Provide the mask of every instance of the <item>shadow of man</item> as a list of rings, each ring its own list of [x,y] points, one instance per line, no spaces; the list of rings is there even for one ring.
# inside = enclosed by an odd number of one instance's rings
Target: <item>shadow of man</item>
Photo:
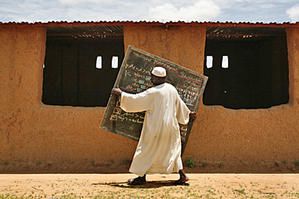
[[[147,181],[145,184],[141,185],[128,185],[127,182],[115,182],[99,183],[95,183],[91,184],[94,186],[101,185],[107,185],[115,187],[126,188],[155,188],[171,186],[178,186],[175,182],[177,181],[174,181],[169,180],[167,181]],[[188,186],[189,186],[188,182],[183,184],[179,186]]]

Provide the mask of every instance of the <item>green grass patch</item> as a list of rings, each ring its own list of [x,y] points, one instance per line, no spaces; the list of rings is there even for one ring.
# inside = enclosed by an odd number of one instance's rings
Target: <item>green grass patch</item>
[[[193,159],[192,158],[188,158],[185,162],[186,167],[190,168],[194,168],[195,167],[195,163]]]
[[[298,167],[299,167],[299,160],[295,160],[294,163],[295,166]]]

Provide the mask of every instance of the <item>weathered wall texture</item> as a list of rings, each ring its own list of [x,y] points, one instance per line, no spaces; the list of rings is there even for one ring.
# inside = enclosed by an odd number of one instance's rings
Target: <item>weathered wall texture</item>
[[[239,172],[262,172],[281,171],[286,172],[299,170],[294,166],[299,164],[299,125],[298,121],[299,117],[299,91],[294,91],[299,82],[299,75],[297,66],[299,65],[299,29],[292,29],[288,31],[288,37],[289,59],[291,71],[291,94],[290,98],[292,103],[267,109],[245,110],[233,110],[224,108],[220,106],[204,106],[201,103],[198,113],[198,117],[190,135],[185,154],[184,159],[194,163],[198,166],[192,171]],[[205,41],[205,29],[198,27],[169,27],[168,29],[164,27],[125,27],[125,46],[131,45],[161,56],[203,74],[203,64]]]
[[[49,106],[41,103],[42,85],[42,65],[44,60],[46,33],[44,27],[24,26],[9,26],[0,28],[0,119],[0,172],[111,172],[127,171],[128,167],[136,146],[136,142],[100,129],[99,125],[104,113],[104,108],[93,108],[57,106]],[[297,88],[299,84],[299,29],[288,29],[288,39],[290,74],[290,103],[268,109],[246,110],[232,110],[217,106],[206,106],[200,105],[198,116],[189,139],[184,159],[191,159],[197,166],[190,171],[211,172],[239,172],[256,171],[260,172],[279,171],[287,172],[292,171],[297,171],[294,162],[299,160],[299,92]],[[203,65],[205,41],[205,28],[198,26],[171,26],[167,27],[157,26],[124,26],[125,46],[131,45],[161,56],[203,74]]]
[[[43,105],[41,102],[42,86],[42,67],[44,60],[46,33],[44,28],[24,27],[6,27],[0,28],[0,58],[1,62],[0,67],[0,91],[1,89],[0,101],[0,172],[40,172],[42,171],[49,172],[53,171],[58,172],[73,172],[75,171],[82,172],[86,171],[91,172],[108,172],[111,170],[118,171],[119,168],[125,171],[134,151],[134,142],[123,137],[102,131],[99,127],[102,116],[104,112],[104,108],[87,108]]]
[[[126,49],[128,45],[132,45],[136,47],[147,51],[153,54],[158,55],[163,58],[173,61],[179,64],[187,67],[198,72],[202,72],[202,67],[204,56],[205,32],[205,28],[196,27],[178,26],[129,26],[124,28],[124,33],[125,45]]]

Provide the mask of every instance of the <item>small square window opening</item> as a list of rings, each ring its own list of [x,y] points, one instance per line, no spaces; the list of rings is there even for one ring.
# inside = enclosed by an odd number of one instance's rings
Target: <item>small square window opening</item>
[[[228,60],[228,56],[223,56],[222,59],[222,68],[228,68],[229,66]]]
[[[113,56],[112,59],[112,63],[111,67],[115,69],[119,68],[118,67],[118,56]]]
[[[207,56],[206,59],[206,67],[208,68],[212,68],[213,64],[213,56]]]
[[[102,69],[102,56],[97,56],[96,63],[96,68],[98,69]]]

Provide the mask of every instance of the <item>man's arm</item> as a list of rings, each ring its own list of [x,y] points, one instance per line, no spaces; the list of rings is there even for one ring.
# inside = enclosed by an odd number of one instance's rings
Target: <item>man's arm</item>
[[[120,88],[113,88],[111,92],[114,95],[118,97],[120,97],[120,106],[124,111],[129,112],[142,112],[151,109],[152,103],[152,95],[150,95],[149,90],[144,91],[140,93],[135,94],[131,94],[121,90]]]

